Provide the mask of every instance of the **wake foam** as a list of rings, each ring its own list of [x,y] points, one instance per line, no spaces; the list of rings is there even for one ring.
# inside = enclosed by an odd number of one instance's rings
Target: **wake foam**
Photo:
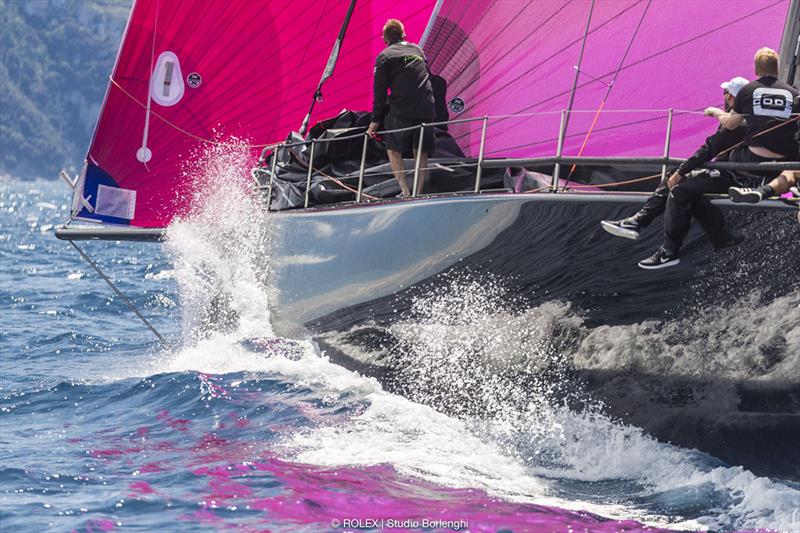
[[[756,293],[725,309],[717,309],[684,321],[588,329],[567,303],[553,301],[521,312],[511,312],[500,283],[454,279],[449,284],[417,298],[407,319],[390,325],[382,338],[376,325],[367,328],[371,342],[361,342],[357,329],[328,335],[325,340],[355,358],[382,365],[402,367],[403,395],[460,419],[465,430],[485,443],[491,443],[502,457],[519,465],[522,476],[531,476],[544,483],[543,493],[526,493],[513,475],[483,488],[511,499],[571,494],[578,482],[584,498],[600,505],[620,500],[616,489],[611,498],[595,492],[598,482],[622,489],[634,507],[638,501],[651,512],[660,509],[684,517],[683,526],[701,525],[714,528],[790,528],[796,518],[797,489],[724,464],[704,454],[660,443],[637,428],[625,425],[606,414],[603,404],[588,397],[576,375],[577,370],[607,368],[622,374],[640,372],[662,376],[687,374],[714,380],[722,375],[782,381],[796,375],[797,350],[786,343],[776,343],[787,348],[774,364],[766,364],[763,340],[782,336],[793,340],[799,326],[791,320],[798,303],[798,293],[762,305]],[[337,443],[330,448],[317,442],[318,450],[358,445],[328,429],[323,439]],[[382,447],[380,440],[371,438],[366,429],[358,432],[358,439],[367,439],[372,454]],[[371,429],[383,435],[378,423]],[[715,331],[721,331],[724,338],[714,338]]]
[[[602,405],[587,398],[573,374],[575,367],[593,368],[650,366],[654,371],[752,373],[783,378],[797,375],[798,326],[786,321],[786,312],[798,307],[798,294],[753,309],[749,317],[710,314],[695,323],[624,326],[589,331],[565,302],[551,302],[523,312],[509,312],[499,284],[454,280],[448,287],[418,298],[408,318],[389,327],[390,344],[370,355],[385,363],[401,365],[405,397],[387,392],[379,383],[332,363],[311,340],[276,339],[270,322],[268,286],[269,219],[241,177],[250,169],[247,151],[215,148],[202,157],[194,170],[206,177],[193,213],[169,227],[167,244],[182,302],[185,347],[154,363],[152,372],[264,373],[313,390],[328,405],[360,405],[346,418],[319,418],[315,427],[285,434],[280,449],[285,457],[322,466],[391,464],[398,471],[448,486],[486,489],[490,494],[514,500],[588,510],[604,516],[632,517],[661,524],[678,518],[685,527],[792,529],[798,489],[721,464],[702,454],[659,443],[634,427],[626,426],[604,414]],[[771,341],[781,331],[789,355],[741,358],[748,346],[782,345]],[[739,332],[717,341],[708,340],[710,331]],[[711,366],[696,354],[714,348]],[[646,349],[654,343],[673,347],[665,353]],[[605,495],[597,486],[610,482],[615,490]],[[346,346],[347,331],[332,340]]]
[[[752,379],[767,382],[795,384],[800,382],[800,323],[797,319],[800,314],[800,289],[764,304],[757,289],[727,307],[703,310],[688,318],[666,322],[651,321],[623,326],[600,326],[584,333],[573,362],[577,367],[592,369],[608,369],[623,372],[640,371],[663,376],[690,376],[704,378]]]

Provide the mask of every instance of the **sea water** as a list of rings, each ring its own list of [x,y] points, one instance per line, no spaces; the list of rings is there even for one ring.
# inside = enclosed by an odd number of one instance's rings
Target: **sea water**
[[[800,531],[800,484],[758,476],[702,453],[657,442],[638,429],[610,419],[600,408],[577,411],[552,400],[546,380],[529,389],[522,407],[512,388],[502,395],[477,387],[492,406],[480,415],[456,408],[470,397],[444,404],[391,394],[375,381],[332,363],[311,337],[277,337],[270,321],[268,288],[260,271],[268,265],[269,220],[251,201],[235,192],[209,201],[227,203],[224,209],[202,210],[170,228],[166,244],[88,242],[81,244],[171,344],[164,348],[68,244],[54,238],[54,227],[69,216],[69,194],[59,182],[5,179],[0,186],[0,531],[467,531],[652,531],[668,529]],[[408,349],[420,364],[438,354],[458,361],[458,346],[476,341],[472,324],[499,321],[473,292],[460,288],[430,304],[427,320],[399,328]],[[560,311],[558,301],[525,318],[533,323],[524,342],[508,327],[493,341],[493,349],[522,360],[541,351],[535,336],[547,336],[546,321]],[[474,368],[460,363],[448,375],[439,367],[417,373],[417,378],[474,385]],[[222,285],[236,321],[208,311],[213,293]],[[437,318],[443,309],[467,317],[455,326]]]

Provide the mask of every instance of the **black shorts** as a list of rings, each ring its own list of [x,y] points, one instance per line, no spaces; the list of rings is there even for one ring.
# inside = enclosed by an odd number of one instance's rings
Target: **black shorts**
[[[398,132],[388,132],[384,134],[384,138],[387,149],[403,153],[412,153],[418,148],[420,132],[421,128],[418,127],[411,130],[407,130]],[[424,122],[430,122],[434,119],[405,119],[397,117],[390,113],[386,115],[384,124],[386,130],[392,130],[406,128],[420,125]],[[429,156],[433,154],[435,145],[434,128],[431,126],[424,126],[423,133],[422,148]]]
[[[734,179],[738,185],[748,187],[757,187],[762,184],[766,183],[780,175],[782,171],[768,171],[764,170],[758,171],[748,171],[738,170],[733,172]],[[727,160],[731,162],[738,162],[753,163],[782,161],[762,157],[754,153],[745,145],[739,145],[730,152]]]

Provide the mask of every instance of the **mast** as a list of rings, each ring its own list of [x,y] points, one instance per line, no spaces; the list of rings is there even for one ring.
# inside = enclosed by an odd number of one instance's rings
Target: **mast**
[[[332,76],[338,57],[356,2],[356,0],[351,0],[348,10],[337,38],[335,42],[324,71],[313,96],[310,108],[304,119],[299,131],[300,135],[305,135],[308,127],[315,103],[322,98],[322,86],[326,80]]]
[[[800,62],[800,0],[791,0],[789,8],[782,38],[779,55],[779,62],[781,67],[780,78],[793,85],[796,81],[798,66]]]

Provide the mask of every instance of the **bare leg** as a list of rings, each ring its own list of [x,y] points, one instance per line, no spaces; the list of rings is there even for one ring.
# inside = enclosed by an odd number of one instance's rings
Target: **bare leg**
[[[730,199],[735,203],[757,203],[773,195],[780,196],[790,191],[790,188],[798,184],[800,172],[792,171],[785,171],[773,179],[767,184],[754,188],[732,187],[729,190]]]
[[[769,185],[773,190],[775,194],[779,196],[789,191],[789,189],[798,184],[798,172],[790,171],[784,171],[781,175],[773,179],[769,184]]]
[[[420,166],[417,189],[417,194],[423,194],[424,190],[424,186],[428,175],[428,155],[424,150],[420,155]],[[417,152],[418,151],[414,150],[414,155],[416,159],[417,156]]]
[[[387,148],[387,153],[393,173],[399,184],[404,195],[410,196],[411,192],[407,183],[405,172],[405,168],[401,153]]]

